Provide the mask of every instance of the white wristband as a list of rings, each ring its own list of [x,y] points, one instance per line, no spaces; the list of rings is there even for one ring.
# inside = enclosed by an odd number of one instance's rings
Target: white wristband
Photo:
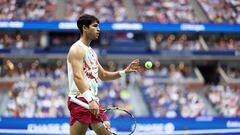
[[[89,90],[86,91],[82,94],[85,99],[89,102],[93,100],[94,100],[94,98],[92,92]]]
[[[122,70],[118,72],[121,77],[127,76],[126,75],[126,74],[125,70]]]

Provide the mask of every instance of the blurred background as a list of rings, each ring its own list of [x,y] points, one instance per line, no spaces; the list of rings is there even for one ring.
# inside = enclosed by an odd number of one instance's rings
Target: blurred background
[[[240,134],[240,27],[240,0],[0,0],[0,134],[18,134],[52,134],[65,135],[69,134],[69,114],[66,103],[68,91],[66,64],[66,55],[71,44],[78,40],[80,36],[75,22],[80,14],[87,13],[97,16],[101,22],[100,26],[101,32],[100,38],[91,43],[99,57],[100,62],[107,71],[116,71],[122,69],[134,59],[151,60],[154,64],[153,68],[142,73],[133,73],[116,81],[100,82],[99,95],[104,106],[117,106],[126,108],[137,117],[137,124],[136,135],[186,134]],[[132,126],[120,123],[121,117],[112,121],[112,128],[122,133],[129,131]],[[87,134],[92,134],[90,130]]]

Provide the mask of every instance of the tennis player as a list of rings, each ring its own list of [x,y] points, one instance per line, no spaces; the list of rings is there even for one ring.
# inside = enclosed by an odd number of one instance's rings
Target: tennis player
[[[111,133],[105,128],[101,122],[100,117],[102,117],[106,125],[110,128],[110,124],[107,116],[103,111],[99,111],[102,106],[99,103],[99,98],[97,97],[98,91],[98,80],[112,80],[117,79],[131,72],[137,72],[142,70],[142,67],[137,59],[133,61],[123,70],[116,72],[111,72],[105,71],[98,61],[98,57],[90,45],[92,40],[98,39],[100,33],[99,24],[99,20],[94,16],[85,14],[79,17],[77,21],[77,25],[80,32],[80,39],[73,44],[70,48],[67,57],[67,66],[68,76],[69,90],[68,106],[70,113],[70,135],[85,135],[88,128],[92,129],[99,135],[111,135]],[[71,96],[73,96],[82,101],[89,104],[89,110],[86,109],[74,103],[69,100]]]

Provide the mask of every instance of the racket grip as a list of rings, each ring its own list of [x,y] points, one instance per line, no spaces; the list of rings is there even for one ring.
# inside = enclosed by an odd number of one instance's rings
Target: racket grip
[[[86,103],[81,101],[74,97],[70,97],[70,101],[79,105],[85,108],[85,109],[89,109],[89,105]]]

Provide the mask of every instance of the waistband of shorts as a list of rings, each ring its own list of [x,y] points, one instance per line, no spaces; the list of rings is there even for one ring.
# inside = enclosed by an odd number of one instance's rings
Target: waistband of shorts
[[[68,95],[69,98],[73,97],[80,98],[78,97],[84,98],[82,95]],[[95,97],[95,100],[98,102],[101,100],[97,97]]]

